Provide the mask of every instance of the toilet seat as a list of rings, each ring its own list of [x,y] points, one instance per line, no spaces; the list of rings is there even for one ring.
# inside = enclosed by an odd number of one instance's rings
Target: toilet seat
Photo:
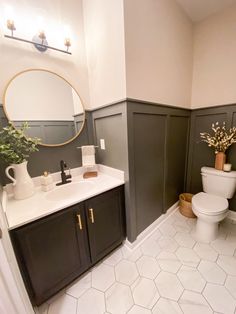
[[[207,215],[211,215],[211,216],[220,214],[224,212],[228,209],[228,200],[222,197],[217,196],[209,194],[202,192],[199,193],[193,196],[192,201],[193,208],[197,210],[200,213]]]

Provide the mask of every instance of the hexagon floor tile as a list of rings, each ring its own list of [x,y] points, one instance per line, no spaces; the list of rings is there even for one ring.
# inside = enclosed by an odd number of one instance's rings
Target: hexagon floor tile
[[[184,265],[193,267],[197,267],[200,261],[200,259],[196,253],[191,249],[183,247],[180,247],[176,252],[176,254],[177,256]]]
[[[159,247],[160,245],[161,251],[165,250],[164,251],[172,252],[172,253],[176,251],[177,250],[179,246],[177,242],[175,241],[173,237],[172,238],[168,236],[162,236],[158,241]]]
[[[156,285],[161,296],[172,300],[175,301],[177,301],[182,293],[184,289],[177,276],[173,274],[165,272],[161,272],[157,277],[155,280]]]
[[[195,241],[190,234],[188,234],[179,232],[175,235],[175,239],[177,243],[181,246],[189,248],[193,248],[194,244],[196,243]]]
[[[174,237],[174,235],[175,235],[177,231],[176,230],[172,225],[167,223],[168,222],[166,222],[162,224],[159,229],[160,229],[161,233],[166,236]]]
[[[226,282],[225,281],[225,286],[235,299],[236,299],[236,277],[234,276],[228,276]]]
[[[220,255],[217,261],[217,263],[228,275],[232,275],[236,276],[236,257],[235,257]]]
[[[148,238],[148,239],[144,241],[145,242],[141,245],[141,249],[143,254],[148,256],[155,257],[160,253],[161,249],[156,240],[152,239],[153,238]]]
[[[209,314],[213,313],[212,309],[211,308],[202,295],[195,292],[185,290],[179,301],[179,304],[184,314]]]
[[[90,288],[91,288],[91,272],[88,273],[84,275],[78,280],[71,285],[66,291],[66,293],[76,298],[78,298],[85,292]]]
[[[218,256],[218,254],[209,244],[203,243],[196,243],[195,247],[194,245],[194,250],[198,255],[201,259],[207,260],[210,261],[215,262]]]
[[[105,291],[115,282],[115,279],[114,268],[110,266],[104,264],[100,264],[99,266],[94,268],[92,271],[92,287],[104,292]]]
[[[152,311],[153,314],[183,314],[183,313],[180,308],[177,302],[168,299],[162,298],[161,297],[153,308]]]
[[[107,311],[113,314],[118,314],[125,313],[129,311],[133,305],[133,299],[130,288],[127,286],[123,284],[119,283],[115,283],[113,286],[108,289],[105,294]]]
[[[149,238],[154,240],[156,241],[160,240],[159,239],[162,235],[162,234],[159,229],[156,229],[150,236]]]
[[[136,248],[137,249],[132,250],[127,247],[123,246],[121,250],[124,258],[130,261],[135,262],[143,255],[140,247]]]
[[[135,263],[130,261],[124,260],[123,260],[117,264],[115,268],[116,278],[117,281],[125,284],[130,285],[139,277],[138,272]]]
[[[187,221],[188,220],[177,219],[179,220],[176,220],[173,224],[174,227],[177,232],[183,233],[187,233],[191,231],[191,228]]]
[[[224,271],[215,263],[208,261],[206,261],[202,260],[199,265],[198,268],[199,272],[200,272],[207,282],[211,283],[220,284],[224,284],[226,277],[226,275]]]
[[[42,314],[120,314],[218,314],[236,314],[236,225],[227,220],[220,224],[218,239],[208,244],[197,242],[193,237],[196,219],[188,219],[176,211],[161,224],[152,234],[133,250],[126,246],[119,248],[112,253],[99,264],[71,284],[65,289],[38,308],[37,313]]]
[[[58,298],[56,298],[54,302],[49,305],[48,312],[50,314],[67,313],[76,314],[77,303],[76,299],[70,296],[65,294],[66,295],[63,295]]]
[[[201,293],[206,284],[206,282],[203,278],[199,272],[199,271],[194,268],[186,266],[183,265],[179,271],[178,271],[177,275],[185,289],[192,291]]]
[[[219,285],[207,284],[205,290],[204,288],[203,294],[206,299],[213,309],[215,311],[221,313],[230,314],[234,314],[234,313],[236,306],[236,302],[234,298],[233,298],[224,286]]]
[[[234,253],[236,248],[236,243],[233,241],[226,240],[222,239],[217,239],[211,243],[211,246],[220,254],[224,255],[228,255],[233,256]]]
[[[147,278],[152,279],[154,279],[158,274],[161,270],[155,258],[147,256],[142,256],[136,263],[140,275]]]
[[[114,266],[123,259],[123,255],[122,254],[121,249],[119,249],[111,253],[104,261],[104,264],[111,265],[109,266]]]
[[[179,261],[174,253],[163,251],[158,255],[157,260],[162,270],[165,271],[173,273],[177,273],[177,272],[181,266],[182,265],[180,261]]]
[[[105,302],[104,293],[101,292],[95,289],[92,288],[90,289],[78,299],[77,312],[77,314],[103,314],[105,311]]]
[[[136,304],[145,308],[150,309],[153,307],[159,298],[160,297],[155,284],[154,281],[146,278],[139,278],[132,287],[132,292],[135,304]]]

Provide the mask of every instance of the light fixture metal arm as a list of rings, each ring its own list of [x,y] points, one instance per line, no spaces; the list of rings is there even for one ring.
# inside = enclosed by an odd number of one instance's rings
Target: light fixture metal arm
[[[58,48],[43,44],[36,43],[36,42],[25,39],[19,37],[7,35],[4,35],[5,38],[11,39],[27,43],[43,47],[43,48],[50,49],[56,51],[57,51],[71,55],[73,54],[67,50],[60,49]]]

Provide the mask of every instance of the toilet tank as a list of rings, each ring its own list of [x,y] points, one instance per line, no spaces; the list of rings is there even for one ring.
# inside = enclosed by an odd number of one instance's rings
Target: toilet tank
[[[209,167],[202,167],[201,170],[202,181],[203,187],[203,191],[209,194],[214,194],[212,195],[220,196],[225,198],[230,199],[232,198],[235,192],[236,186],[236,171],[226,172]]]

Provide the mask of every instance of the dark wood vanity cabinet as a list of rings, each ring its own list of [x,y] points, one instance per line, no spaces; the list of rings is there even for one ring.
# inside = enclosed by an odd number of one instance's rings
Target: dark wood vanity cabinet
[[[21,271],[31,298],[37,306],[43,302],[77,277],[91,265],[90,259],[87,237],[86,223],[81,231],[79,228],[79,224],[77,223],[78,215],[84,220],[85,215],[84,211],[83,204],[71,207],[39,220],[12,231],[11,232],[13,242],[16,254]]]
[[[125,236],[124,207],[124,197],[123,186],[121,186],[92,198],[86,201],[70,207],[23,226],[10,231],[11,238],[20,269],[28,292],[33,305],[40,305],[71,282],[95,263],[121,244]]]

